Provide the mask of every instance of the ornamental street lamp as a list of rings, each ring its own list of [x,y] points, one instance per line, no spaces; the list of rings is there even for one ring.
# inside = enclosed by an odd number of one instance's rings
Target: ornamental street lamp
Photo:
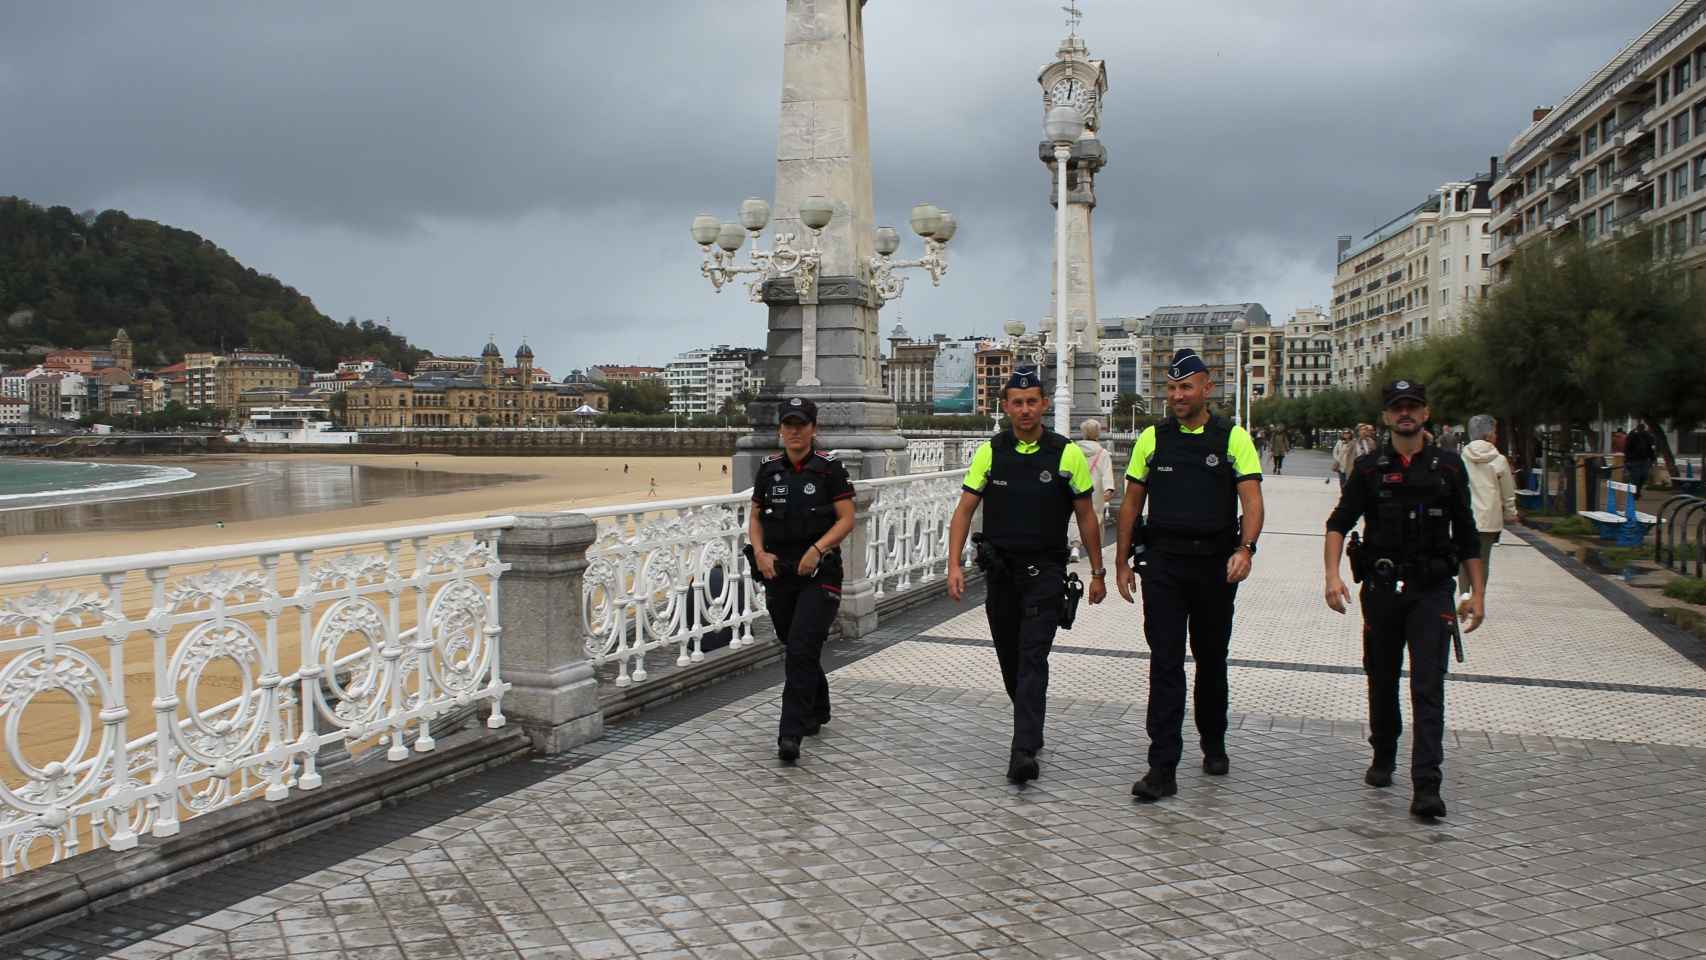
[[[930,273],[933,285],[939,286],[941,276],[947,272],[947,245],[957,230],[957,222],[952,214],[929,203],[919,203],[912,208],[910,219],[912,230],[925,241],[925,256],[916,260],[893,261],[892,256],[899,248],[900,240],[898,232],[891,227],[879,227],[876,232],[876,255],[870,259],[874,287],[884,301],[899,299],[904,292],[905,278],[894,274],[895,270],[917,268]]]
[[[1044,120],[1045,138],[1053,143],[1057,178],[1056,250],[1056,386],[1054,396],[1054,429],[1062,435],[1069,435],[1070,425],[1071,388],[1069,382],[1067,346],[1070,335],[1067,303],[1068,289],[1066,238],[1068,200],[1067,195],[1068,166],[1073,145],[1083,135],[1086,125],[1085,117],[1077,107],[1061,104],[1050,108]]]
[[[833,219],[834,206],[828,199],[820,196],[809,196],[800,203],[800,221],[811,233],[810,247],[803,249],[795,248],[795,233],[776,231],[771,249],[759,249],[760,236],[770,222],[771,210],[769,203],[758,197],[749,198],[740,205],[740,223],[720,222],[713,215],[701,214],[692,221],[692,238],[703,249],[702,275],[709,279],[717,292],[735,277],[742,274],[756,274],[755,279],[748,282],[749,298],[754,302],[762,302],[762,287],[765,280],[792,277],[801,296],[809,296],[816,280],[822,252],[819,242],[823,230]],[[737,265],[737,253],[745,243],[747,233],[751,234],[753,245],[749,255],[752,265]]]

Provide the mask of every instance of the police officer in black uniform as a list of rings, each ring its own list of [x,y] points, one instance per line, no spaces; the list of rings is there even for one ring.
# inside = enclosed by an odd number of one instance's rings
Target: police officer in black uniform
[[[1067,601],[1068,523],[1075,518],[1093,571],[1087,597],[1093,605],[1105,597],[1099,524],[1091,509],[1093,476],[1080,446],[1044,428],[1042,419],[1050,404],[1034,367],[1018,367],[1002,390],[1002,404],[1011,426],[975,450],[949,530],[948,594],[957,602],[964,596],[963,549],[976,509],[985,508],[978,556],[987,584],[986,612],[1005,687],[1014,706],[1014,725],[1007,778],[1020,785],[1039,776],[1038,752],[1042,748],[1048,677],[1048,656]]]
[[[763,583],[770,618],[785,650],[785,678],[777,754],[784,764],[794,764],[800,755],[801,738],[816,735],[830,717],[829,689],[821,663],[821,652],[839,606],[843,571],[839,544],[855,527],[854,491],[844,465],[814,447],[818,409],[812,400],[797,396],[782,403],[779,432],[784,452],[765,458],[756,475],[748,531],[756,577]]]
[[[1459,456],[1427,442],[1422,429],[1429,416],[1424,385],[1401,379],[1384,388],[1384,418],[1392,433],[1383,449],[1359,458],[1326,525],[1325,598],[1331,608],[1343,614],[1351,594],[1339,575],[1345,540],[1361,518],[1367,541],[1352,541],[1352,573],[1362,584],[1364,670],[1367,676],[1373,760],[1364,778],[1371,787],[1391,785],[1401,725],[1398,685],[1406,648],[1410,657],[1410,688],[1414,723],[1411,774],[1413,790],[1412,814],[1427,819],[1447,815],[1441,794],[1444,720],[1444,681],[1459,616],[1465,621],[1464,632],[1476,630],[1484,616],[1484,576],[1466,472]],[[1472,581],[1471,596],[1455,611],[1455,577],[1461,563]]]
[[[1184,666],[1187,636],[1196,664],[1194,712],[1206,774],[1224,776],[1230,768],[1226,745],[1228,694],[1227,663],[1237,585],[1249,575],[1264,519],[1259,455],[1247,430],[1211,414],[1207,405],[1214,387],[1205,362],[1191,348],[1177,350],[1170,363],[1167,389],[1170,418],[1145,430],[1134,445],[1118,527],[1119,587],[1122,597],[1132,603],[1135,581],[1141,576],[1145,639],[1151,651],[1149,699],[1146,718],[1149,770],[1132,787],[1133,797],[1150,803],[1177,793],[1176,768],[1181,759],[1186,680]]]

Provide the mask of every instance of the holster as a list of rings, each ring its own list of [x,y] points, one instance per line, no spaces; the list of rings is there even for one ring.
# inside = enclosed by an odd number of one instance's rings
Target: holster
[[[974,549],[974,563],[990,579],[1010,579],[1010,567],[1006,555],[987,540],[982,533],[976,533],[971,536]]]
[[[1071,630],[1075,620],[1078,607],[1084,592],[1083,584],[1076,573],[1066,573],[1063,584],[1063,593],[1060,610],[1058,624],[1061,629]]]
[[[1353,582],[1360,583],[1366,578],[1369,572],[1367,562],[1367,558],[1364,553],[1360,533],[1353,531],[1349,537],[1346,549],[1346,554],[1349,564]]]
[[[764,578],[756,561],[756,554],[750,542],[743,546],[743,554],[747,562],[750,573],[753,579],[761,585],[769,582]]]
[[[1133,525],[1131,544],[1125,559],[1134,571],[1139,571],[1147,558],[1147,531],[1145,521],[1140,517]]]

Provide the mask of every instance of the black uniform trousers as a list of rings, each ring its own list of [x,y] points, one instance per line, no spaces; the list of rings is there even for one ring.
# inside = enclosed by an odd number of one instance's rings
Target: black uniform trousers
[[[1006,577],[991,575],[987,582],[986,614],[1006,689],[1014,708],[1014,723],[1011,748],[1034,753],[1042,748],[1049,672],[1048,660],[1058,627],[1065,572],[1063,557],[1028,557],[1010,553]]]
[[[1410,690],[1414,726],[1411,775],[1413,785],[1440,784],[1442,776],[1444,717],[1444,687],[1455,612],[1455,581],[1447,579],[1421,589],[1408,585],[1404,592],[1366,582],[1362,587],[1364,665],[1369,689],[1370,740],[1376,766],[1394,767],[1402,724],[1398,685],[1407,647],[1410,658]]]
[[[1156,553],[1152,546],[1149,560],[1141,566],[1145,639],[1151,651],[1150,686],[1146,725],[1150,744],[1147,758],[1151,767],[1175,769],[1181,758],[1186,685],[1185,660],[1187,636],[1196,667],[1193,709],[1203,755],[1224,756],[1228,701],[1227,661],[1237,585],[1227,583],[1226,570],[1230,554],[1192,555]]]
[[[803,737],[807,729],[828,719],[831,711],[827,678],[821,663],[822,650],[839,608],[842,574],[839,552],[833,552],[822,560],[811,578],[798,575],[799,552],[778,553],[777,580],[765,583],[765,601],[775,630],[784,647],[785,677],[778,737]]]

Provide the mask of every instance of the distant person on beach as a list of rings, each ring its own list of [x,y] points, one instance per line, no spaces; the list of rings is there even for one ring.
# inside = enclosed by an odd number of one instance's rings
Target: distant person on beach
[[[623,469],[624,475],[629,475],[629,465],[625,463]]]
[[[648,498],[655,498],[657,495],[657,486],[655,476],[650,479],[650,487],[648,493]]]

